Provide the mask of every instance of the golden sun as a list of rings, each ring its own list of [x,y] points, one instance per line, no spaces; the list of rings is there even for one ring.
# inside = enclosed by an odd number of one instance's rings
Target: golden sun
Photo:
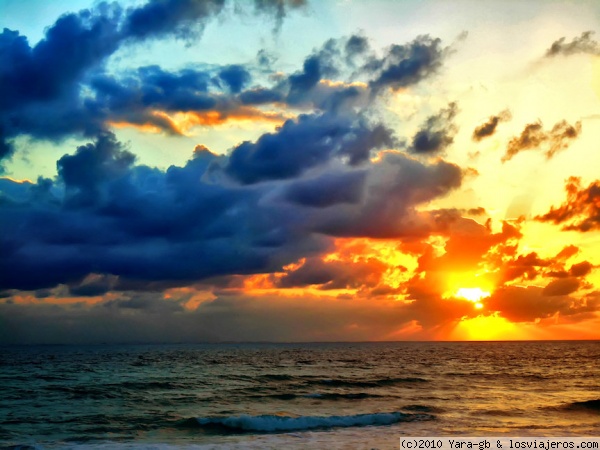
[[[481,303],[481,299],[485,298],[490,296],[490,293],[481,289],[481,288],[476,287],[474,288],[460,288],[456,291],[455,296],[458,297],[463,298],[469,301],[473,302],[476,309],[483,309],[483,304]]]

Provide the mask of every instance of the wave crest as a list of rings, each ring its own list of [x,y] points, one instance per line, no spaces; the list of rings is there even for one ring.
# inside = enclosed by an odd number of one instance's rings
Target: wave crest
[[[252,416],[248,415],[221,417],[195,418],[201,428],[223,429],[233,432],[278,432],[299,431],[313,429],[322,429],[344,427],[357,427],[375,425],[389,425],[400,422],[430,420],[434,418],[431,414],[410,414],[398,412],[362,414],[343,416],[303,416],[297,417],[269,415]]]

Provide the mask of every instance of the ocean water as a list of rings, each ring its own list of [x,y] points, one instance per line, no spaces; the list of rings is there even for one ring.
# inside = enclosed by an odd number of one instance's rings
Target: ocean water
[[[254,449],[334,449],[338,448],[397,449],[400,436],[502,436],[600,436],[600,341],[563,341],[557,342],[381,343],[262,344],[3,347],[0,351],[0,447],[99,449],[143,448]]]

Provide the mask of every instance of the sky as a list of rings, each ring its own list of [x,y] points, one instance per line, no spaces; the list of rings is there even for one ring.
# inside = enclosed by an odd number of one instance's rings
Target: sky
[[[264,341],[287,342],[334,341],[600,339],[600,36],[600,4],[594,1],[468,1],[152,0],[88,1],[0,0],[0,231],[0,344],[66,344]]]

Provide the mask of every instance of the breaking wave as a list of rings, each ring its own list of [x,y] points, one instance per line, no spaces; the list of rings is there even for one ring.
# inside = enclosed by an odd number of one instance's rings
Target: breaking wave
[[[297,431],[316,429],[325,429],[343,427],[357,427],[377,425],[389,425],[401,422],[433,420],[433,416],[429,414],[410,414],[399,412],[391,412],[387,413],[362,414],[342,416],[302,416],[298,417],[271,415],[250,416],[246,415],[223,417],[195,418],[199,427],[207,429],[220,430],[232,432],[263,432],[267,433]]]

